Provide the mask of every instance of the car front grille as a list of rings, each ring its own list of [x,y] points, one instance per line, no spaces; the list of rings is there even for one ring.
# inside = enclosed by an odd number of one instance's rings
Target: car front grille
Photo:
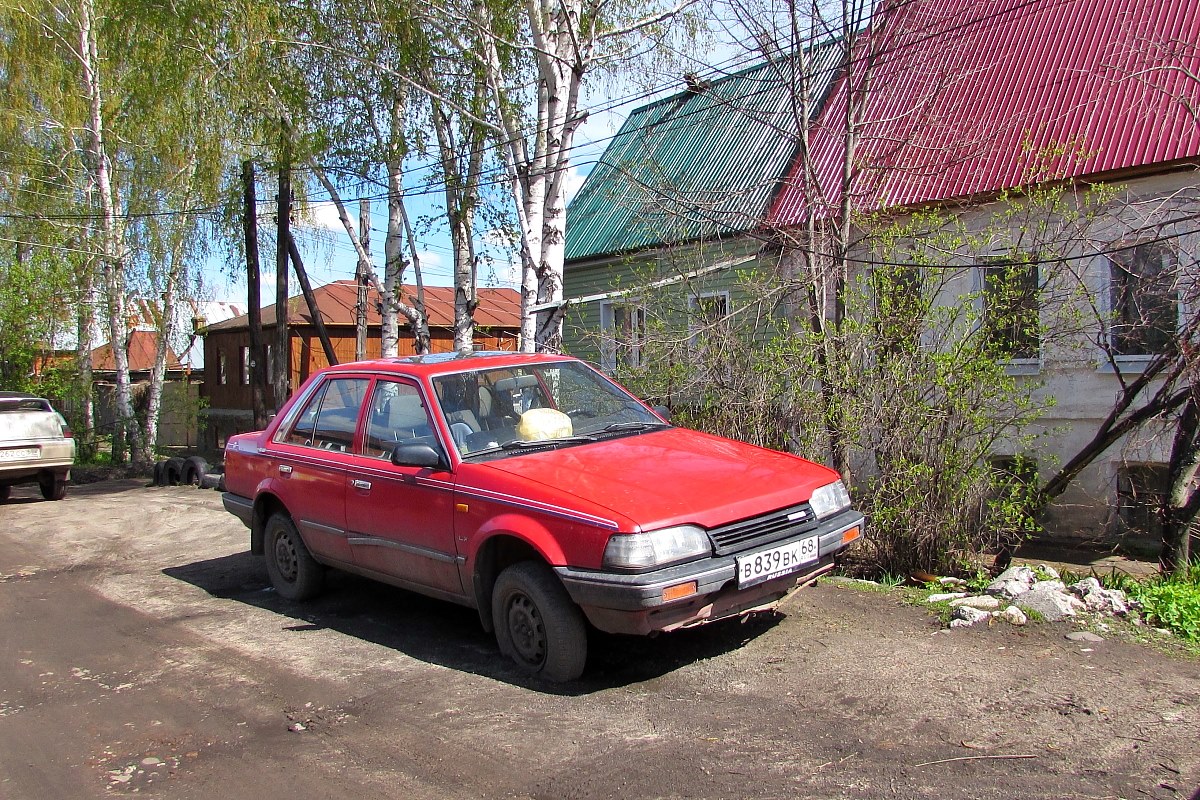
[[[729,524],[708,531],[717,555],[726,555],[741,552],[762,545],[796,536],[817,527],[817,518],[807,502]]]

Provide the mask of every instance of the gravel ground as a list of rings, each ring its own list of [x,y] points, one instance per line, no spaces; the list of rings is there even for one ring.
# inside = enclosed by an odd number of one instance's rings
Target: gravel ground
[[[0,511],[0,798],[147,796],[169,798],[480,798],[1200,798],[1200,662],[1113,637],[1097,643],[1067,641],[1070,625],[984,626],[950,633],[926,611],[890,595],[825,582],[791,596],[780,614],[649,639],[594,636],[589,671],[566,689],[531,683],[506,663],[471,611],[349,576],[335,576],[326,595],[309,605],[287,604],[270,589],[261,559],[249,555],[247,530],[221,510],[219,494],[185,487],[149,488],[140,480],[114,480],[73,487],[64,501],[48,503],[23,486]]]

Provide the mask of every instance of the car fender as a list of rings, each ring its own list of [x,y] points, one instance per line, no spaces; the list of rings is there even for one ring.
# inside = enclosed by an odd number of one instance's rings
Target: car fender
[[[276,505],[283,509],[285,513],[291,514],[276,487],[277,479],[265,478],[256,487],[254,493],[254,508],[253,517],[254,523],[251,527],[251,552],[258,554],[263,553],[263,534],[267,515],[264,510],[265,505]]]
[[[526,543],[532,548],[551,566],[567,565],[567,559],[556,537],[542,522],[525,514],[510,512],[491,517],[481,526],[471,540],[468,562],[473,565],[480,550],[491,539],[500,535],[510,536]]]

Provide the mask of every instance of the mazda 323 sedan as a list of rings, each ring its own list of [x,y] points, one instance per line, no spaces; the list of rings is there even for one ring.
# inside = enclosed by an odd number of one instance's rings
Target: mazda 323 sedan
[[[477,609],[484,627],[494,631],[501,650],[524,669],[552,681],[574,680],[585,670],[588,626],[625,635],[663,632],[770,607],[799,585],[832,568],[835,557],[863,533],[863,523],[836,472],[798,457],[674,426],[585,362],[565,357],[503,353],[398,358],[336,366],[312,376],[265,431],[238,435],[227,441],[225,507],[249,527],[252,552],[263,554],[273,586],[284,599],[303,600],[320,591],[326,566],[345,570]]]

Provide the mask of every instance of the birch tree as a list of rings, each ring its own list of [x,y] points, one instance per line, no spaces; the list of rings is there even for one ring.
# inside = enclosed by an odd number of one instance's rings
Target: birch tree
[[[651,31],[663,39],[670,38],[668,27],[694,5],[694,0],[683,0],[675,5],[610,2],[606,0],[534,0],[509,6],[480,0],[455,16],[479,22],[479,46],[474,50],[460,38],[458,44],[463,53],[479,56],[492,95],[507,183],[513,199],[520,242],[522,323],[521,347],[525,352],[562,349],[563,273],[566,234],[566,191],[576,133],[588,115],[581,105],[585,80],[634,62],[652,46]]]

